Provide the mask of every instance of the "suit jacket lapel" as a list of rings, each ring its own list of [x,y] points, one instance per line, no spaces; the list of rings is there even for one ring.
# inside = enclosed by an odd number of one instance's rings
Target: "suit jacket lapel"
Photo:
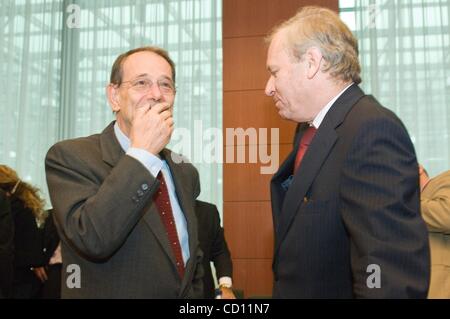
[[[106,127],[100,135],[100,143],[102,158],[104,162],[113,167],[118,163],[121,158],[125,153],[121,147],[119,141],[118,141],[114,132],[114,126],[115,120]]]
[[[290,154],[282,164],[271,180],[271,192],[272,206],[274,229],[277,230],[279,223],[279,219],[281,215],[281,209],[286,193],[285,187],[280,186],[290,178],[292,174],[292,169],[294,164],[296,153],[296,147]],[[279,233],[276,231],[275,236]]]
[[[287,192],[282,207],[282,212],[280,216],[278,235],[278,243],[277,248],[287,232],[288,229],[293,220],[299,206],[303,200],[315,177],[319,171],[322,164],[324,162],[337,139],[337,136],[334,130],[327,129],[320,127],[316,134],[303,159],[299,170],[297,171]],[[294,168],[292,164],[291,169]]]
[[[327,158],[334,145],[338,139],[336,129],[343,121],[346,115],[357,101],[364,96],[363,91],[356,85],[352,85],[340,96],[327,113],[308,149],[302,161],[300,168],[296,173],[282,203],[282,208],[278,224],[276,245],[275,250],[277,251],[291,224],[299,208],[322,165]],[[289,158],[289,165],[283,165],[283,170],[293,170],[293,160],[296,152],[292,152]]]

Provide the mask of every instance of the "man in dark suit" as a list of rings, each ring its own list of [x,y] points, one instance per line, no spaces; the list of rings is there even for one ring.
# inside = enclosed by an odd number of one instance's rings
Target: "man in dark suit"
[[[11,297],[12,282],[13,276],[13,262],[14,240],[14,225],[11,213],[10,201],[6,192],[2,189],[0,189],[0,298],[7,298]]]
[[[40,267],[33,267],[33,271],[37,277],[38,277],[42,284],[39,294],[39,298],[44,299],[60,299],[61,295],[61,283],[62,261],[61,255],[60,240],[54,221],[53,214],[53,210],[49,210],[43,226],[40,230],[41,242],[40,256],[40,261],[34,264]]]
[[[372,96],[368,96],[356,85],[361,82],[357,42],[349,29],[332,10],[315,7],[305,7],[292,18],[276,28],[269,37],[270,45],[268,50],[267,65],[270,74],[265,93],[273,98],[281,117],[301,124],[296,146],[271,180],[271,192],[275,237],[275,245],[273,265],[274,279],[273,298],[426,298],[429,281],[429,252],[426,228],[420,216],[418,166],[413,145],[403,124],[392,112],[384,108]]]
[[[199,236],[200,247],[203,253],[203,266],[205,274],[203,278],[204,294],[205,298],[215,298],[215,286],[210,263],[213,262],[218,280],[220,293],[222,299],[235,299],[232,289],[232,263],[231,256],[225,238],[223,229],[220,224],[220,217],[216,206],[209,203],[197,200],[196,203],[196,214],[198,222]]]
[[[144,47],[129,51],[119,56],[112,67],[110,83],[107,87],[108,101],[117,118],[101,134],[60,142],[50,149],[46,158],[47,179],[57,226],[62,242],[61,250],[63,263],[62,298],[193,298],[202,296],[202,281],[201,252],[199,248],[197,224],[194,210],[195,200],[200,191],[198,171],[184,159],[165,148],[173,131],[173,105],[175,97],[175,66],[165,50],[155,47]]]

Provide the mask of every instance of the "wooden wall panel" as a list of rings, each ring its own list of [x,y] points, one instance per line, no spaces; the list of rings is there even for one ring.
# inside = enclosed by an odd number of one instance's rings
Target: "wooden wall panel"
[[[282,21],[294,15],[297,10],[302,6],[309,5],[315,5],[324,6],[338,11],[338,0],[317,0],[313,1],[309,0],[223,0],[223,15],[224,19],[223,28],[223,38],[256,36],[265,37],[270,30],[276,25]]]
[[[276,144],[288,144],[292,143],[292,139],[296,126],[292,121],[283,120],[279,115],[272,98],[266,96],[263,90],[256,90],[252,91],[242,91],[224,92],[223,97],[223,110],[224,136],[226,136],[226,128],[253,128],[257,129],[266,127],[269,134],[271,128],[275,128],[279,129],[279,138]],[[223,145],[228,145],[226,138]],[[236,140],[233,144],[238,145]]]
[[[235,287],[244,290],[244,294],[245,298],[260,297],[267,297],[271,296],[272,292],[273,277],[272,270],[272,259],[250,259],[233,259],[234,272],[233,277]]]
[[[224,208],[227,212],[227,216],[224,217],[224,227],[228,245],[232,253],[233,259],[254,258],[262,258],[271,259],[273,254],[273,224],[272,222],[270,201],[258,201],[256,202],[224,202]]]
[[[267,46],[261,37],[251,37],[247,38],[232,38],[223,40],[223,56],[225,57],[223,63],[223,83],[224,91],[264,89],[266,82],[269,78],[269,74],[266,68],[266,56]]]
[[[224,183],[223,195],[224,205],[224,212],[226,212],[225,205],[228,202],[255,201],[265,201],[270,200],[270,181],[273,175],[274,174],[261,174],[260,166],[267,166],[267,164],[260,165],[261,163],[255,164],[251,163],[245,162],[247,163],[223,163],[223,169]],[[279,163],[281,164],[285,159],[292,149],[291,144],[270,146],[279,148]],[[235,155],[237,151],[245,151],[244,146],[235,146]],[[224,153],[228,151],[231,147],[224,147]]]

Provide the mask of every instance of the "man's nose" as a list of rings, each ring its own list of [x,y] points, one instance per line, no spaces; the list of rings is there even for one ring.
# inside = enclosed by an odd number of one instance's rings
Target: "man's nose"
[[[160,99],[164,96],[163,95],[160,89],[158,84],[157,83],[153,83],[147,92],[147,97],[156,100],[162,100]]]
[[[272,75],[268,80],[265,89],[265,94],[268,96],[273,96],[275,91],[274,87],[274,83]]]

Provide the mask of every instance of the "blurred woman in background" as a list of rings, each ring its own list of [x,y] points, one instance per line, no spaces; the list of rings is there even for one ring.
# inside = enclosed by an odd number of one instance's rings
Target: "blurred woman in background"
[[[12,298],[28,299],[38,297],[42,281],[45,281],[45,272],[42,274],[43,267],[33,271],[33,267],[42,266],[42,236],[39,230],[39,225],[43,225],[46,215],[44,208],[44,201],[40,198],[38,189],[25,182],[20,179],[15,171],[6,165],[0,165],[0,187],[6,193],[10,200],[11,212],[14,223],[14,249]]]

